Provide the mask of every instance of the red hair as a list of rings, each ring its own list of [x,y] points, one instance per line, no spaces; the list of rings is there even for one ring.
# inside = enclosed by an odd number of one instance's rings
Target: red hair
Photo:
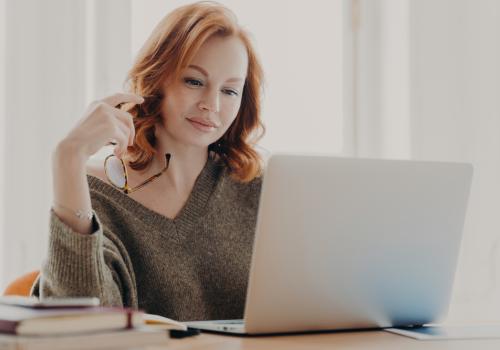
[[[128,75],[129,90],[146,98],[144,104],[132,106],[129,112],[133,115],[136,134],[134,145],[127,149],[131,158],[130,167],[136,170],[142,170],[148,167],[154,158],[156,141],[154,133],[156,124],[161,121],[161,92],[167,76],[178,80],[182,70],[187,67],[204,42],[215,35],[224,37],[237,36],[245,45],[248,57],[247,77],[245,81],[239,110],[233,123],[221,138],[209,146],[209,151],[215,152],[227,165],[233,178],[241,182],[249,182],[262,173],[262,160],[253,147],[265,131],[260,118],[261,106],[260,102],[263,79],[263,72],[249,36],[237,23],[236,18],[232,12],[220,4],[204,1],[177,8],[166,16],[156,27],[140,51],[133,66]]]

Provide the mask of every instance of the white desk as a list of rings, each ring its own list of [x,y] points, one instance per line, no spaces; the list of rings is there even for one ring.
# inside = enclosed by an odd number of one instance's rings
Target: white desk
[[[352,332],[283,336],[245,337],[230,336],[204,333],[198,336],[181,339],[172,339],[167,347],[154,349],[185,350],[265,350],[321,350],[344,349],[355,350],[359,349],[410,350],[418,350],[422,349],[431,350],[500,350],[500,338],[496,339],[437,341],[421,341],[381,331],[360,331]]]

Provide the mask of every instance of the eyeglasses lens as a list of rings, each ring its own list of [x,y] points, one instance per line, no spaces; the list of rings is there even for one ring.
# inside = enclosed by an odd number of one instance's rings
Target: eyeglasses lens
[[[125,186],[126,180],[123,165],[121,160],[115,156],[113,156],[108,158],[105,165],[106,169],[106,173],[110,182],[114,185],[120,188],[124,188]]]

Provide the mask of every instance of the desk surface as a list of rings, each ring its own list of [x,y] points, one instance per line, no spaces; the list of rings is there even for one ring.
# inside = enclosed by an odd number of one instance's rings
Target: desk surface
[[[177,350],[261,350],[267,349],[278,350],[286,349],[291,350],[319,350],[326,349],[331,350],[335,346],[352,350],[356,349],[413,350],[421,349],[432,350],[436,349],[459,350],[482,349],[480,350],[500,349],[500,338],[494,339],[438,341],[421,341],[381,331],[360,331],[356,332],[349,332],[283,336],[242,337],[210,334],[206,333],[193,337],[182,339],[172,339],[168,347],[162,349]]]

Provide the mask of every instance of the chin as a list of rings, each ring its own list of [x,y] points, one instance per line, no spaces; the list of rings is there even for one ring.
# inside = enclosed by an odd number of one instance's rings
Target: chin
[[[207,133],[200,132],[196,130],[192,130],[188,129],[177,129],[176,131],[172,130],[169,134],[178,142],[185,145],[202,148],[206,148],[221,138],[220,130],[214,130],[213,132]]]
[[[206,137],[209,135],[203,136],[202,136],[197,135],[189,137],[182,141],[186,144],[188,144],[197,147],[204,148],[208,148],[209,145],[215,142],[219,139],[219,137],[213,138],[215,137]]]

